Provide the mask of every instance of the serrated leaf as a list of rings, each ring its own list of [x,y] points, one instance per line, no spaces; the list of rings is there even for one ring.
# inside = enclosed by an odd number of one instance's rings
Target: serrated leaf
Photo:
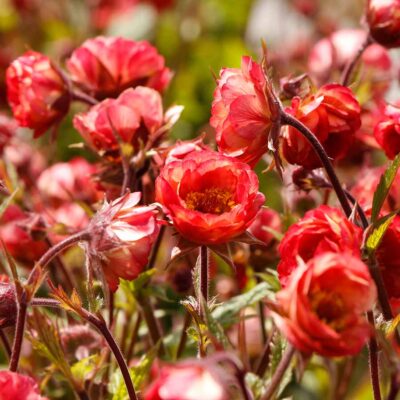
[[[397,214],[397,212],[388,215],[384,217],[377,221],[374,225],[375,227],[372,232],[367,238],[365,246],[368,253],[370,254],[374,253],[379,246],[385,234],[391,223]]]
[[[74,288],[70,298],[61,286],[55,287],[50,280],[48,283],[52,291],[49,295],[60,302],[60,306],[66,310],[66,311],[70,311],[84,318],[85,318],[86,314],[84,313],[82,301],[75,288]]]
[[[371,220],[373,224],[376,221],[378,217],[384,202],[388,194],[395,177],[400,166],[400,154],[398,154],[389,166],[381,177],[381,178],[374,195],[373,200],[371,215]]]
[[[212,313],[213,318],[217,320],[221,325],[225,327],[231,325],[237,321],[237,316],[241,310],[252,304],[253,304],[267,297],[269,298],[273,298],[274,294],[267,282],[261,282],[247,292],[232,298],[217,307]]]
[[[263,380],[257,375],[253,373],[249,372],[245,374],[245,381],[247,386],[250,390],[252,393],[255,400],[261,399],[260,398],[263,392],[264,386],[265,386]]]

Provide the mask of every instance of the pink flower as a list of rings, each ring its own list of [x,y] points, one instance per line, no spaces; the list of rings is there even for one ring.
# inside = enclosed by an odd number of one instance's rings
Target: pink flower
[[[374,135],[377,141],[382,148],[389,159],[393,159],[400,151],[400,108],[389,105],[386,105],[384,112],[384,116],[382,120],[375,126],[374,131]]]
[[[4,114],[0,113],[0,154],[2,154],[5,146],[9,143],[11,138],[14,136],[18,126],[16,123],[16,121],[11,118],[10,118]]]
[[[180,234],[188,240],[198,244],[219,244],[227,242],[245,232],[253,220],[265,200],[264,195],[258,191],[258,178],[248,165],[230,157],[225,156],[217,152],[203,150],[189,153],[185,158],[165,165],[156,181],[156,199],[164,206],[173,222],[174,226]]]
[[[32,378],[15,372],[5,371],[0,371],[0,400],[46,400],[48,399],[40,395],[38,384]]]
[[[140,86],[133,89],[127,89],[116,99],[107,99],[91,108],[88,112],[79,114],[74,117],[74,126],[88,143],[90,147],[112,159],[118,159],[120,156],[120,152],[118,140],[131,145],[135,154],[145,146],[150,139],[154,139],[157,132],[162,126],[164,122],[162,103],[162,99],[158,92],[152,89]]]
[[[284,289],[277,293],[277,304],[273,314],[274,320],[278,327],[292,344],[300,351],[308,354],[314,352],[326,357],[333,357],[357,354],[367,341],[371,334],[371,329],[365,317],[364,313],[372,308],[376,299],[376,288],[366,265],[358,258],[346,253],[323,253],[298,267]]]
[[[108,97],[117,97],[123,90],[140,85],[149,87],[162,92],[168,85],[172,76],[171,71],[165,67],[164,59],[155,48],[145,41],[138,42],[120,37],[104,37],[100,36],[93,39],[86,40],[82,45],[73,52],[71,57],[67,62],[67,67],[74,82],[83,90],[100,99]]]
[[[221,70],[217,88],[214,93],[214,100],[212,106],[210,123],[215,129],[218,148],[222,153],[237,158],[254,166],[267,150],[267,142],[271,124],[271,116],[268,104],[264,93],[266,82],[261,66],[248,57],[242,57],[242,64],[240,69],[232,68],[226,68]]]
[[[107,281],[111,290],[115,291],[118,287],[119,278],[130,280],[135,279],[147,264],[151,249],[154,241],[158,235],[159,227],[155,217],[156,213],[155,206],[137,206],[141,196],[140,192],[127,194],[115,200],[109,204],[105,204],[92,219],[88,228],[91,233],[90,252],[95,257],[99,257]]]
[[[230,398],[227,390],[221,379],[212,368],[208,367],[196,360],[196,361],[182,363],[174,365],[165,366],[161,368],[159,375],[152,383],[146,391],[144,395],[144,400],[226,400]]]
[[[29,51],[12,62],[6,72],[8,101],[13,111],[15,118],[21,126],[30,128],[34,130],[34,137],[38,137],[52,126],[60,122],[68,111],[70,102],[70,95],[67,85],[58,69],[56,69],[49,58],[39,53],[33,51]]]
[[[263,242],[268,246],[273,244],[276,240],[271,230],[278,232],[278,233],[282,231],[282,225],[280,216],[277,212],[272,209],[266,208],[262,208],[257,215],[253,223],[250,225],[249,230],[256,238]]]

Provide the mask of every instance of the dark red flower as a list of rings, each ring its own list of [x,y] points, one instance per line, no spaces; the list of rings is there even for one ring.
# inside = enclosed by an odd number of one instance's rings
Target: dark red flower
[[[248,57],[243,57],[241,68],[225,68],[221,70],[217,88],[214,93],[214,100],[212,106],[210,123],[216,130],[216,139],[219,150],[225,154],[237,158],[241,161],[254,165],[267,150],[267,143],[271,125],[271,115],[264,91],[266,83],[261,66]]]
[[[86,40],[81,46],[74,51],[71,57],[67,62],[67,67],[73,80],[81,89],[99,99],[103,99],[107,97],[116,97],[127,88],[138,86],[147,86],[162,92],[168,85],[172,76],[171,71],[165,67],[164,58],[158,53],[156,48],[145,41],[135,41],[118,37],[104,37],[100,36],[93,39]]]
[[[378,43],[389,48],[400,46],[400,0],[369,0],[367,10],[367,18],[372,38]]]
[[[299,257],[305,262],[322,253],[329,252],[347,252],[356,257],[360,257],[360,249],[362,238],[362,230],[347,219],[343,213],[338,209],[323,205],[313,210],[307,212],[301,220],[291,226],[286,233],[279,246],[279,251],[281,258],[278,268],[279,278],[283,286],[286,285],[290,276],[297,267]]]
[[[297,97],[293,98],[291,107],[286,110],[293,115],[308,127],[320,141],[328,155],[332,159],[337,160],[345,156],[354,138],[354,134],[359,128],[361,124],[360,114],[361,110],[359,104],[351,90],[349,88],[336,84],[329,84],[322,87],[314,94],[312,94],[303,99]],[[282,151],[285,158],[289,163],[300,165],[306,168],[311,169],[317,168],[321,166],[321,162],[316,154],[305,138],[294,127],[287,127],[284,131],[282,143]]]
[[[264,195],[258,192],[258,178],[248,165],[237,160],[212,151],[203,150],[191,153],[181,160],[172,162],[165,165],[156,181],[156,198],[166,209],[176,229],[188,240],[199,244],[218,244],[226,242],[245,232],[253,220],[265,200]]]
[[[371,329],[364,315],[366,311],[371,310],[376,300],[376,288],[366,265],[358,258],[348,253],[324,253],[313,258],[306,264],[300,265],[293,274],[285,288],[277,293],[277,305],[273,315],[276,324],[291,343],[300,351],[308,354],[314,352],[327,357],[333,357],[357,354],[367,341],[371,334]]]
[[[68,111],[70,102],[70,95],[67,85],[59,71],[52,63],[49,58],[39,53],[32,51],[28,51],[11,63],[6,72],[8,101],[12,109],[15,118],[21,126],[30,128],[34,130],[34,136],[38,137],[52,126],[60,122]]]

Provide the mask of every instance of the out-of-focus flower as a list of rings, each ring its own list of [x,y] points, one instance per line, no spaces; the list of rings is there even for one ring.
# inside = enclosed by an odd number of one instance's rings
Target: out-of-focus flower
[[[258,192],[258,178],[248,165],[237,160],[212,151],[203,150],[191,153],[181,160],[172,162],[165,165],[156,181],[156,200],[164,206],[179,233],[188,240],[200,244],[218,244],[227,242],[244,232],[251,223],[265,200],[264,195]]]
[[[214,100],[212,106],[210,124],[216,129],[216,139],[219,150],[225,154],[237,158],[241,161],[254,165],[267,150],[268,137],[271,126],[271,115],[265,94],[266,81],[261,66],[248,57],[243,57],[241,68],[226,68],[221,70],[220,75],[214,95]]]
[[[36,381],[32,378],[15,372],[5,371],[0,371],[0,400],[47,400],[47,398],[41,396],[39,391],[39,387]]]
[[[0,155],[3,153],[4,147],[8,144],[10,140],[14,135],[16,131],[18,126],[15,121],[4,114],[0,113]]]
[[[144,400],[226,400],[230,398],[226,385],[220,377],[221,372],[214,367],[209,366],[204,363],[197,360],[193,360],[178,364],[163,366],[160,370],[158,376],[146,391],[144,395]]]
[[[276,239],[273,233],[274,231],[280,233],[282,230],[282,225],[280,216],[277,212],[272,209],[266,208],[262,208],[257,215],[253,223],[250,225],[249,230],[256,238],[265,243],[266,246],[269,246],[276,242]]]
[[[290,279],[286,288],[277,293],[277,308],[273,314],[274,320],[278,327],[292,344],[300,351],[308,354],[314,352],[327,357],[354,355],[358,353],[371,335],[371,329],[363,314],[372,308],[376,299],[376,288],[366,265],[358,258],[346,253],[324,253],[312,259],[306,264],[299,266]]]
[[[357,175],[356,184],[351,189],[352,194],[363,209],[366,214],[371,215],[373,197],[381,177],[385,171],[385,167],[376,167],[374,168],[367,168],[363,169],[358,177]],[[396,210],[400,207],[400,170],[396,175],[389,191],[389,193],[381,209],[383,215]]]
[[[322,87],[314,94],[310,95],[303,99],[297,97],[293,98],[291,107],[285,111],[293,115],[308,127],[315,135],[319,140],[327,153],[333,160],[337,160],[345,156],[354,138],[354,134],[359,128],[361,124],[360,113],[361,112],[359,104],[351,90],[349,88],[336,84],[329,84]],[[309,169],[319,168],[322,165],[314,150],[304,137],[294,128],[289,126],[284,131],[282,143],[282,149],[285,159],[292,164],[297,164]]]
[[[356,257],[360,257],[360,249],[362,238],[362,230],[347,219],[339,209],[323,205],[315,209],[308,211],[302,219],[296,223],[292,225],[286,233],[279,246],[279,251],[281,258],[278,268],[279,278],[283,286],[286,285],[290,276],[297,267],[298,263],[297,257],[300,257],[304,262],[308,262],[311,258],[325,252],[347,252]]]
[[[140,200],[140,192],[126,194],[110,203],[106,203],[92,219],[88,228],[91,233],[91,237],[89,250],[94,257],[99,257],[107,281],[112,291],[118,289],[119,278],[132,280],[136,278],[146,265],[153,243],[157,236],[159,228],[156,218],[155,206],[137,206]]]
[[[384,235],[376,253],[376,257],[382,276],[393,312],[396,316],[400,311],[400,280],[399,276],[400,264],[400,216],[396,215]]]
[[[377,141],[382,148],[389,159],[393,159],[400,151],[400,108],[389,105],[387,105],[384,110],[384,119],[377,124],[374,129],[374,135]]]
[[[200,151],[209,149],[203,142],[203,138],[201,137],[193,140],[183,141],[178,140],[174,145],[169,147],[165,149],[160,149],[164,154],[165,160],[165,164],[175,161],[181,160],[190,153],[197,151]]]
[[[171,71],[165,67],[164,58],[158,53],[156,48],[145,41],[135,41],[118,37],[99,37],[87,40],[72,53],[71,57],[67,62],[67,67],[73,80],[81,89],[99,99],[103,99],[107,97],[116,97],[127,88],[138,86],[146,86],[162,92],[168,85],[172,76]]]
[[[162,103],[161,97],[157,91],[146,87],[137,87],[134,89],[128,89],[121,94],[117,99],[107,99],[91,108],[88,112],[79,114],[74,117],[74,126],[92,148],[112,159],[116,159],[120,157],[119,141],[125,144],[132,146],[132,153],[136,153],[147,144],[148,140],[153,140],[156,133],[164,123]]]
[[[364,30],[358,29],[343,29],[334,32],[328,37],[318,41],[312,49],[308,61],[308,69],[312,77],[322,84],[328,80],[333,72],[341,72],[354,56],[366,39],[367,34]],[[390,74],[392,64],[390,56],[387,50],[378,44],[375,43],[368,46],[362,55],[362,59],[364,68],[363,75],[363,80],[371,81],[373,94],[378,95],[382,95],[389,86],[391,77]]]
[[[46,200],[51,202],[55,205],[70,201],[81,201],[91,204],[100,199],[100,193],[96,190],[96,186],[91,177],[96,171],[96,167],[81,157],[77,157],[67,162],[56,163],[42,172],[37,182],[38,188],[41,194]]]
[[[34,240],[30,234],[23,228],[27,223],[29,216],[22,211],[17,205],[10,205],[5,211],[0,220],[0,236],[10,254],[18,261],[32,265],[36,261],[44,254],[48,247],[44,241],[40,240]]]
[[[17,313],[17,308],[15,288],[14,284],[9,282],[9,278],[5,275],[0,275],[0,327],[2,328],[15,325]]]
[[[60,73],[48,57],[33,51],[29,51],[12,62],[6,73],[8,101],[13,111],[14,116],[20,126],[30,128],[34,130],[34,137],[38,137],[52,126],[60,122],[68,111],[70,102],[70,93],[66,82]]]
[[[391,48],[400,46],[400,0],[369,0],[367,8],[367,19],[369,26],[371,36],[376,42],[386,47]]]

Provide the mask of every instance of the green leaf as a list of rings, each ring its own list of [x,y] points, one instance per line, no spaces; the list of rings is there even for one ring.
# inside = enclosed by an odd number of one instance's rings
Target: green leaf
[[[149,282],[151,278],[154,274],[156,272],[155,268],[151,269],[141,273],[137,278],[132,281],[121,280],[122,284],[127,286],[133,294],[137,293],[145,287]]]
[[[381,209],[396,175],[399,167],[400,167],[400,154],[398,154],[393,161],[389,166],[381,177],[381,178],[374,195],[372,207],[371,219],[373,223],[377,220]]]
[[[239,312],[246,307],[259,301],[266,297],[271,298],[275,295],[274,294],[270,286],[265,282],[261,282],[247,292],[240,295],[234,297],[220,305],[215,309],[212,313],[213,318],[217,320],[221,325],[225,327],[231,325],[236,322]]]
[[[0,206],[0,218],[2,217],[5,211],[12,201],[18,192],[19,190],[19,188],[16,188],[11,194],[11,195],[6,198],[2,203]]]
[[[389,227],[392,221],[398,212],[391,213],[384,217],[380,219],[374,224],[374,228],[372,232],[368,237],[366,241],[365,247],[367,251],[370,255],[376,251],[380,244],[386,231]]]
[[[101,358],[100,354],[95,354],[84,358],[75,363],[71,367],[71,371],[75,381],[79,383],[83,387],[86,380],[93,378],[97,371],[99,362],[100,362]]]

